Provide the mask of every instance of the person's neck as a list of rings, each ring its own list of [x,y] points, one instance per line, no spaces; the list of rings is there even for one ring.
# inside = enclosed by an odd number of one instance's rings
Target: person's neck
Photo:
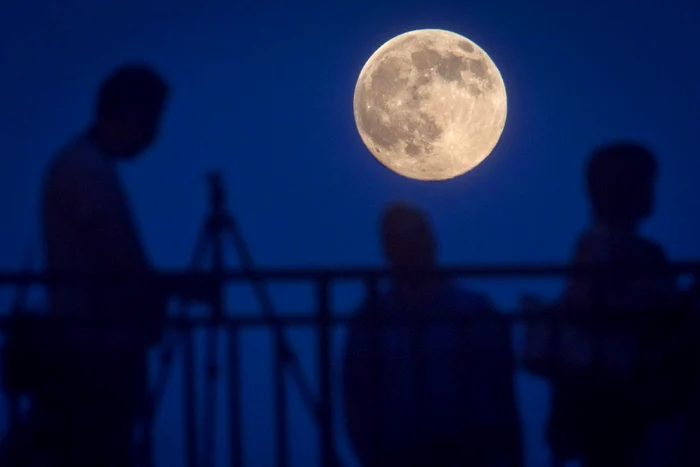
[[[99,124],[93,124],[86,132],[91,143],[95,145],[100,152],[109,157],[115,157],[118,152],[117,145],[113,138],[110,137]]]
[[[594,224],[594,228],[607,232],[615,233],[630,234],[637,234],[639,227],[639,221],[626,221],[628,220],[615,221],[597,220]]]
[[[411,302],[423,299],[433,295],[442,282],[442,278],[432,268],[418,274],[411,274],[399,275],[395,278],[393,287],[399,300]]]

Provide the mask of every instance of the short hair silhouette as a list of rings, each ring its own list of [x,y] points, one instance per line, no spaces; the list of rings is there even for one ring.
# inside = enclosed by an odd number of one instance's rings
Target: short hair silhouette
[[[382,234],[391,234],[398,230],[405,231],[410,231],[417,234],[419,233],[428,236],[432,236],[432,228],[429,220],[425,214],[415,206],[405,203],[397,202],[388,206],[382,217]]]
[[[381,230],[384,252],[391,265],[402,267],[419,266],[427,266],[435,260],[436,242],[430,220],[419,208],[405,203],[393,203],[385,211],[381,220]]]
[[[631,142],[616,142],[596,148],[589,161],[586,172],[587,189],[590,197],[594,214],[598,220],[610,222],[627,221],[637,221],[651,214],[652,192],[657,170],[657,165],[655,157],[649,149],[639,143]]]
[[[147,119],[152,119],[160,113],[169,93],[169,86],[163,77],[149,66],[142,64],[129,64],[120,67],[113,71],[101,84],[97,98],[97,116],[129,121]]]

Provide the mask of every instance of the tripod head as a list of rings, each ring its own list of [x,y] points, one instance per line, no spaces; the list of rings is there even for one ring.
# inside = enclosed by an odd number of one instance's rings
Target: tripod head
[[[208,173],[206,176],[209,187],[209,196],[210,212],[206,224],[206,230],[209,236],[213,238],[222,234],[228,229],[233,228],[233,218],[226,212],[225,201],[225,191],[223,183],[223,177],[220,170],[215,170]]]
[[[219,213],[224,211],[225,199],[225,191],[223,185],[223,176],[220,170],[213,170],[207,174],[207,181],[209,185],[209,196],[212,213]]]

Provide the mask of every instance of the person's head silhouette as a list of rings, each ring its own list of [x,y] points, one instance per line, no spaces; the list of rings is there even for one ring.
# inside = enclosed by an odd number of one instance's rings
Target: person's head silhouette
[[[384,255],[391,268],[398,269],[421,269],[434,267],[436,263],[436,241],[429,221],[426,215],[415,207],[401,203],[391,204],[384,213],[381,224],[382,243]]]
[[[103,81],[98,92],[95,113],[94,128],[105,151],[114,156],[129,159],[133,158],[149,147],[157,137],[162,113],[169,93],[168,84],[158,73],[146,65],[132,64],[117,68]]]
[[[595,222],[614,228],[634,229],[640,221],[651,215],[653,210],[653,193],[657,170],[657,163],[651,151],[641,144],[626,142],[619,142],[605,145],[594,150],[586,170],[587,187],[592,206]]]

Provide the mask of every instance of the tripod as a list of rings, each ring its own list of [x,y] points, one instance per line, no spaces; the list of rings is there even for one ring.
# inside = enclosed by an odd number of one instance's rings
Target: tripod
[[[194,251],[192,269],[198,270],[209,250],[211,261],[210,271],[216,282],[216,291],[210,304],[212,318],[223,318],[225,308],[224,257],[224,246],[228,238],[238,255],[242,271],[250,275],[254,293],[264,316],[273,319],[275,315],[274,307],[263,282],[256,278],[254,261],[243,237],[237,228],[234,218],[226,211],[224,190],[220,173],[214,171],[208,175],[210,207],[210,213],[205,221]],[[214,442],[216,415],[216,385],[218,374],[218,331],[213,325],[207,329],[206,344],[206,372],[203,428],[204,433],[201,447],[196,432],[195,407],[195,390],[192,372],[194,367],[194,355],[192,333],[188,332],[184,337],[185,395],[188,448],[188,467],[209,467],[213,467]],[[287,423],[286,396],[284,381],[284,370],[288,369],[298,388],[304,403],[316,420],[320,421],[321,411],[315,395],[301,369],[298,359],[287,342],[282,325],[274,324],[272,329],[276,364],[274,369],[277,463],[277,467],[286,467],[288,463],[288,441],[285,435]],[[228,335],[228,378],[230,386],[230,431],[231,467],[243,467],[243,449],[241,423],[241,385],[239,367],[240,353],[238,335],[235,330]],[[157,401],[167,382],[167,370],[172,362],[172,354],[178,342],[173,341],[166,345],[163,354],[163,371],[155,389],[153,399]],[[154,412],[154,403],[150,409]]]

